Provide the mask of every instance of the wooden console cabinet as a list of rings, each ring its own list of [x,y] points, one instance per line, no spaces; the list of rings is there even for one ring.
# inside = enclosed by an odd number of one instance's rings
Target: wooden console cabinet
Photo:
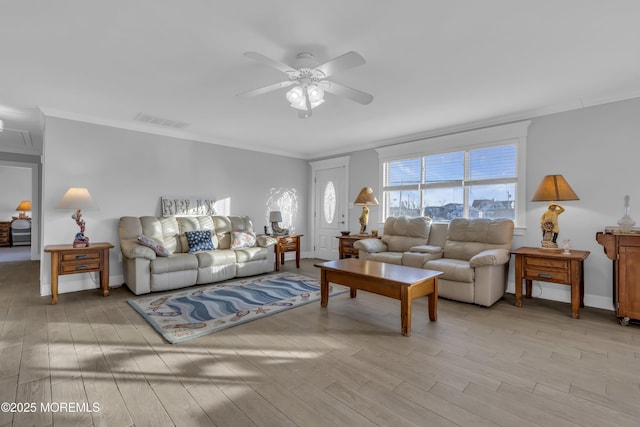
[[[10,246],[10,228],[11,222],[5,221],[1,221],[0,224],[0,246]]]
[[[604,247],[604,252],[613,262],[613,272],[614,306],[621,325],[628,325],[630,319],[640,319],[640,234],[634,233],[621,233],[613,227],[607,229],[603,232],[596,232],[596,241]]]

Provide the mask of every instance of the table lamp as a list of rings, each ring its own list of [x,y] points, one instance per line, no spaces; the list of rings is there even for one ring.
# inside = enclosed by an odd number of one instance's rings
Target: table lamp
[[[61,200],[56,207],[56,209],[75,209],[75,212],[71,216],[80,228],[80,232],[76,234],[73,243],[73,247],[89,247],[89,238],[84,235],[85,227],[85,222],[82,218],[81,209],[88,209],[95,208],[96,205],[92,197],[86,188],[69,188]]]
[[[287,235],[289,231],[280,227],[279,224],[282,220],[282,215],[280,211],[271,211],[269,215],[269,220],[271,224],[273,235],[279,236],[283,235]]]
[[[29,219],[29,218],[26,213],[26,211],[31,211],[32,209],[32,204],[31,202],[27,200],[22,200],[18,206],[17,205],[16,211],[21,211],[19,215],[20,220],[21,219]]]
[[[547,209],[541,218],[541,227],[543,238],[541,242],[541,248],[551,250],[559,250],[556,241],[559,233],[558,216],[566,210],[563,207],[555,202],[560,201],[579,200],[579,198],[562,175],[547,175],[542,180],[531,200],[532,201],[543,201],[550,202]]]
[[[361,215],[359,221],[361,225],[360,232],[361,235],[365,235],[368,222],[369,211],[368,206],[375,206],[380,205],[371,187],[363,187],[354,202],[354,205],[359,206],[363,206],[363,210]]]

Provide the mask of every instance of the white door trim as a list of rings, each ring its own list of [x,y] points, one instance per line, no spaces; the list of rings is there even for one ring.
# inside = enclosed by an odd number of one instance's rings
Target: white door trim
[[[310,199],[311,207],[310,211],[313,215],[312,222],[312,227],[311,240],[312,248],[311,252],[315,258],[316,256],[316,237],[317,239],[316,202],[317,193],[316,178],[317,172],[320,170],[332,169],[340,167],[344,168],[344,187],[342,190],[344,207],[348,207],[349,171],[350,156],[344,156],[330,159],[309,162],[312,168],[311,187],[311,193],[312,197]],[[345,209],[345,218],[346,224],[349,224],[348,209]]]

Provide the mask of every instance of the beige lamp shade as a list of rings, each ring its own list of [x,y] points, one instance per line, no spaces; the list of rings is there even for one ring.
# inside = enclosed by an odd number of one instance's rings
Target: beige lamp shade
[[[275,222],[281,222],[283,221],[281,212],[279,211],[271,211],[269,217],[270,222],[274,223]]]
[[[61,200],[56,207],[56,209],[89,209],[97,207],[94,201],[87,188],[69,188]]]
[[[579,198],[571,187],[562,175],[547,175],[542,180],[531,200],[532,201],[558,201],[579,200]]]
[[[375,206],[380,205],[371,187],[363,187],[354,202],[354,205],[359,206]]]
[[[32,204],[31,202],[27,200],[22,200],[18,206],[17,205],[16,211],[31,211],[32,209]]]

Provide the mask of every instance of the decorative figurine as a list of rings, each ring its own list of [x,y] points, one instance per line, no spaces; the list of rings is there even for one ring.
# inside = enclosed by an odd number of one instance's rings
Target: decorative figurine
[[[625,213],[623,217],[619,220],[617,222],[620,228],[620,232],[626,233],[630,232],[633,227],[636,223],[629,215],[630,203],[630,196],[625,194],[624,201]]]
[[[78,248],[89,247],[89,238],[84,235],[85,227],[85,222],[82,218],[82,214],[80,209],[78,209],[71,215],[72,219],[74,219],[76,223],[80,228],[80,232],[76,234],[75,238],[73,242],[73,247]]]
[[[359,223],[361,224],[360,232],[361,236],[366,234],[366,229],[368,222],[369,210],[367,206],[363,206],[362,214],[361,215],[359,219]]]
[[[542,248],[553,249],[559,248],[556,242],[559,233],[558,216],[566,210],[563,207],[555,202],[551,202],[548,206],[548,208],[543,214],[540,221],[543,238],[541,244]]]

